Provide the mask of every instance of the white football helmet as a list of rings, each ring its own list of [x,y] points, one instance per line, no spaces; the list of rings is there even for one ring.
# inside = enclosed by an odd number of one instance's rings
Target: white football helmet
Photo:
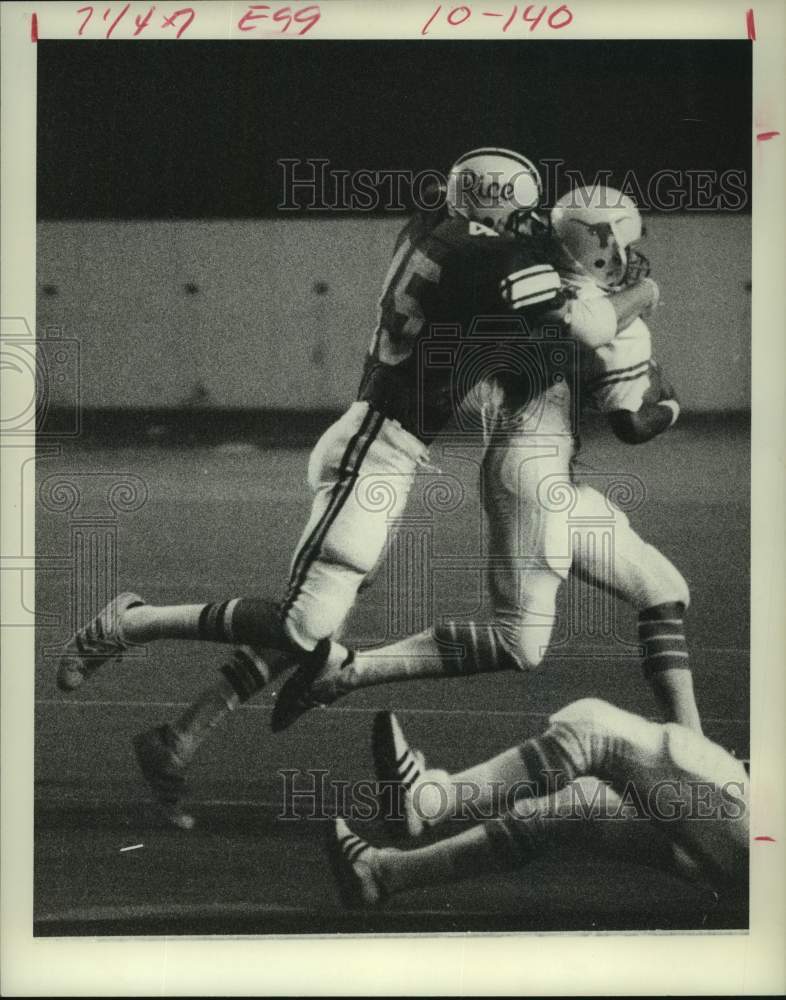
[[[511,150],[490,147],[476,149],[464,154],[452,166],[447,179],[446,204],[451,215],[459,215],[488,227],[500,234],[508,232],[516,234],[520,225],[539,204],[542,193],[541,179],[535,165],[525,157]]]
[[[641,217],[633,199],[613,188],[597,185],[575,188],[558,200],[551,212],[552,232],[559,242],[565,258],[565,263],[572,271],[589,276],[602,288],[609,290],[634,281],[648,273],[649,265],[645,257],[631,246],[644,235]]]

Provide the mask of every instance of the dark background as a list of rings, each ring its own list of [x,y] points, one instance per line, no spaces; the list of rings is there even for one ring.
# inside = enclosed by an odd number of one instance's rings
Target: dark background
[[[535,160],[562,159],[586,176],[607,168],[618,185],[630,170],[642,185],[659,169],[744,170],[749,177],[751,141],[751,43],[747,41],[528,42],[336,41],[195,42],[45,41],[38,44],[38,212],[41,219],[96,218],[225,218],[273,215],[281,195],[280,157],[328,158],[332,169],[445,169],[463,150],[487,143],[518,148]]]

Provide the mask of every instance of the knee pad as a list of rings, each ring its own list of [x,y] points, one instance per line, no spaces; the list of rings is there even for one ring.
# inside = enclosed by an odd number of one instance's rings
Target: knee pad
[[[614,780],[619,777],[618,771],[633,764],[634,759],[655,759],[663,740],[662,726],[596,698],[587,698],[573,702],[550,717],[548,730],[539,740],[550,741],[558,748],[555,756],[568,761],[575,775],[590,774],[605,780]]]
[[[644,592],[643,597],[646,601],[645,607],[653,607],[661,604],[676,603],[682,604],[686,610],[690,603],[690,591],[686,579],[667,557],[653,546],[647,544],[645,548],[644,581]]]
[[[599,777],[604,758],[604,749],[608,742],[608,734],[614,730],[616,708],[598,699],[589,698],[572,703],[550,718],[548,727],[540,736],[526,740],[521,746],[520,751],[527,773],[537,795],[549,795],[582,775],[594,775]]]
[[[548,730],[540,739],[547,745],[552,747],[551,757],[558,760],[571,779],[580,775],[593,774],[597,776],[605,761],[607,746],[618,734],[626,729],[625,718],[636,719],[622,710],[598,698],[586,698],[573,702],[550,717]]]
[[[290,640],[302,648],[312,649],[320,639],[334,636],[345,621],[354,604],[358,588],[363,576],[362,572],[353,570],[347,567],[318,560],[311,568],[302,585],[297,589],[292,589],[288,598],[282,605],[282,615],[283,625]]]

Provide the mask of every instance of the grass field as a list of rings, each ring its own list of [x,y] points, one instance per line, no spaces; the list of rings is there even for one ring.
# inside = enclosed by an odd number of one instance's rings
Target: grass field
[[[40,484],[53,475],[78,484],[81,505],[72,511],[39,508],[37,608],[60,621],[39,628],[36,673],[36,783],[35,914],[37,934],[190,933],[286,933],[344,931],[583,930],[746,926],[745,901],[727,899],[710,908],[705,893],[645,867],[566,852],[545,856],[514,876],[404,894],[378,913],[343,912],[322,857],[324,822],[281,820],[283,769],[327,768],[331,777],[350,781],[372,776],[368,734],[375,710],[395,707],[413,741],[436,764],[454,769],[480,760],[537,731],[549,713],[579,696],[596,695],[653,718],[657,711],[633,651],[604,636],[576,635],[554,649],[541,672],[393,685],[360,692],[327,711],[312,713],[276,738],[269,731],[272,690],[239,711],[201,751],[191,771],[192,801],[199,825],[189,833],[168,829],[157,819],[132,757],[130,738],[142,728],[177,715],[220,664],[220,649],[203,643],[159,643],[119,665],[110,665],[74,695],[62,696],[54,684],[55,648],[71,632],[74,539],[99,529],[104,540],[84,564],[116,544],[116,584],[158,604],[216,600],[245,593],[279,593],[310,502],[305,480],[306,449],[264,448],[238,442],[216,447],[71,447],[37,464]],[[590,436],[581,454],[582,469],[636,474],[646,486],[646,500],[630,519],[644,536],[673,559],[691,584],[692,602],[688,623],[698,699],[707,733],[742,757],[748,757],[749,484],[747,426],[716,418],[692,421],[645,447],[628,449],[602,436]],[[436,446],[435,462],[464,482],[468,496],[458,511],[437,516],[434,526],[435,564],[482,556],[475,480],[465,462]],[[387,578],[384,567],[349,621],[348,637],[366,644],[384,639],[389,626]],[[437,569],[435,611],[469,611],[477,603],[478,569],[459,574]],[[148,493],[144,504],[96,528],[108,481],[124,475],[140,477]],[[635,641],[635,614],[622,605],[614,609],[619,636]]]

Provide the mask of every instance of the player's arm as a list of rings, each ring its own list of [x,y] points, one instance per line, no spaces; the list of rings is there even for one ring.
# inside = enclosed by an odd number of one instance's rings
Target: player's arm
[[[637,411],[619,410],[611,412],[608,416],[610,427],[617,438],[628,444],[641,444],[651,440],[671,427],[679,417],[680,407],[675,391],[656,364],[652,361],[650,371],[651,387]]]
[[[500,282],[499,289],[501,298],[505,306],[512,312],[523,317],[531,332],[546,325],[564,325],[564,314],[566,301],[560,276],[550,264],[544,263],[514,268]]]
[[[552,311],[558,312],[562,309],[565,300],[562,290],[562,281],[556,270],[548,263],[516,267],[503,277],[499,285],[500,296],[504,304],[513,311],[522,314],[542,315]]]
[[[611,342],[620,330],[625,329],[633,320],[656,307],[659,297],[658,285],[648,277],[612,295],[606,295],[587,299],[580,297],[567,300],[562,312],[562,319],[572,337],[590,350]]]

